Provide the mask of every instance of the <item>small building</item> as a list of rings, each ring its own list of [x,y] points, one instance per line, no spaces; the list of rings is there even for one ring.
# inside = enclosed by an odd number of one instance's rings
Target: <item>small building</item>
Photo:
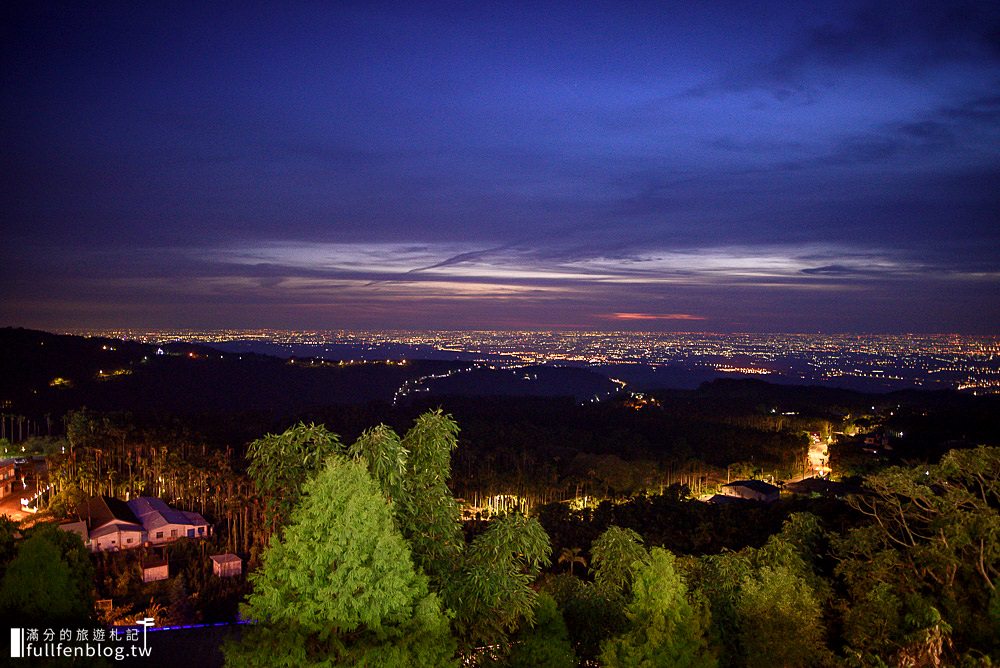
[[[193,538],[202,538],[210,534],[209,524],[204,517],[197,513],[173,509],[160,499],[153,497],[139,497],[129,501],[128,506],[133,512],[147,532],[149,543],[153,545],[168,543],[182,537]]]
[[[219,577],[234,577],[242,574],[242,559],[236,555],[231,553],[213,555],[209,556],[212,561],[214,574]]]
[[[6,498],[12,494],[14,490],[14,485],[16,481],[16,462],[14,458],[0,459],[0,499]]]
[[[765,482],[757,480],[739,480],[727,484],[722,487],[721,491],[723,495],[749,500],[770,503],[778,500],[780,496],[780,488]]]
[[[167,579],[169,576],[169,566],[166,558],[150,558],[142,562],[143,582],[147,583]]]

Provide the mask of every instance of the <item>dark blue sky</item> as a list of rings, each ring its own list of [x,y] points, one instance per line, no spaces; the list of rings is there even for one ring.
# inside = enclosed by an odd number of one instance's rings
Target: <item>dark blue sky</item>
[[[1000,331],[1000,5],[994,2],[802,3],[760,2],[701,3],[276,3],[15,3],[4,10],[2,41],[0,323],[41,327],[530,328],[564,327],[736,331]]]

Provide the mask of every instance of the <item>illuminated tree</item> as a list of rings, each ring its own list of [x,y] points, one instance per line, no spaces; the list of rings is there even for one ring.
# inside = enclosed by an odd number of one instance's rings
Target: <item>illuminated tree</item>
[[[532,623],[536,597],[531,585],[543,567],[548,565],[551,548],[548,537],[538,521],[515,514],[506,515],[491,522],[486,530],[467,545],[462,530],[459,507],[447,483],[451,475],[451,456],[457,445],[458,426],[451,417],[436,409],[420,415],[402,439],[384,425],[368,430],[348,450],[349,455],[364,463],[386,499],[392,499],[397,526],[408,543],[415,565],[429,577],[432,590],[440,593],[448,608],[454,611],[454,629],[467,649],[475,645],[503,643],[522,623]]]
[[[248,472],[264,502],[272,533],[285,521],[298,501],[303,484],[318,471],[329,456],[344,451],[337,435],[328,431],[323,425],[299,423],[280,434],[269,434],[252,442],[248,449],[249,466]]]
[[[464,545],[459,507],[447,483],[451,476],[451,456],[457,445],[458,426],[452,418],[439,410],[422,413],[401,441],[401,447],[408,453],[405,480],[405,492],[400,499],[397,511],[403,535],[409,542],[416,562],[440,587],[454,570]]]
[[[537,593],[531,586],[542,568],[548,565],[551,548],[547,535],[537,520],[513,513],[491,521],[485,532],[476,537],[464,552],[461,569],[455,573],[443,591],[446,601],[456,614],[455,625],[458,634],[469,643],[478,645],[502,643],[521,623],[533,624]]]
[[[937,465],[890,468],[866,478],[867,493],[850,498],[850,504],[872,519],[871,524],[853,529],[836,546],[841,560],[836,572],[848,586],[849,599],[844,608],[845,635],[851,655],[895,656],[900,663],[917,657],[946,655],[954,636],[956,647],[970,647],[993,652],[1000,651],[1000,594],[996,585],[1000,574],[1000,448],[981,448],[949,451]]]
[[[333,456],[315,478],[305,484],[301,504],[294,510],[281,536],[274,536],[262,560],[262,570],[249,576],[254,588],[243,613],[261,624],[240,644],[226,649],[228,663],[241,666],[314,665],[349,666],[359,665],[428,666],[452,666],[455,646],[437,596],[429,592],[427,578],[415,570],[409,547],[395,526],[392,506],[384,498],[362,464]]]
[[[624,594],[629,593],[636,563],[647,563],[649,556],[642,544],[642,537],[633,530],[612,525],[594,541],[591,547],[591,562],[596,585],[609,591]]]
[[[681,668],[713,668],[716,664],[705,639],[705,630],[707,626],[707,605],[693,605],[684,581],[676,569],[674,554],[661,548],[652,548],[648,561],[636,568],[632,586],[633,596],[625,611],[631,626],[626,633],[605,643],[601,655],[601,663],[612,668],[666,666]]]

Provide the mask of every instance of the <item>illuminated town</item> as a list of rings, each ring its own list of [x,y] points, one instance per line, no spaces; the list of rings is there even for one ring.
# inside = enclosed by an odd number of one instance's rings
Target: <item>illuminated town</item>
[[[1000,393],[1000,337],[946,334],[932,335],[839,335],[805,334],[597,332],[577,331],[305,331],[261,329],[253,330],[140,330],[71,331],[71,333],[161,344],[177,340],[213,345],[241,343],[271,344],[289,351],[289,355],[339,359],[347,356],[361,360],[419,358],[430,354],[482,361],[505,361],[522,364],[555,364],[597,366],[631,365],[674,366],[693,371],[787,379],[799,382],[845,384],[849,381],[866,383],[866,387],[943,389],[947,388],[979,393]]]

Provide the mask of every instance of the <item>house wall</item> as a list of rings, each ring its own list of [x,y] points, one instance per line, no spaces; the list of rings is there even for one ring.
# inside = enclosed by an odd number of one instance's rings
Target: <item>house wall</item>
[[[167,579],[169,576],[169,564],[164,564],[160,566],[150,567],[143,567],[143,582],[150,582]]]
[[[91,539],[91,551],[103,551],[115,549],[128,549],[142,546],[143,542],[143,537],[142,532],[134,531],[123,531],[119,532],[114,532]]]
[[[183,537],[188,537],[188,531],[194,529],[194,538],[203,538],[209,535],[209,531],[207,525],[196,525],[169,524],[158,528],[149,530],[148,535],[149,542],[153,544],[161,544],[170,542]]]
[[[736,487],[724,487],[722,491],[725,495],[736,497],[749,500],[760,501],[767,502],[777,500],[778,495],[768,495],[757,491],[747,487],[738,486]]]
[[[16,479],[16,470],[14,464],[10,464],[0,468],[0,498],[5,498],[11,494],[13,490],[13,486]]]
[[[242,563],[238,561],[232,562],[221,563],[213,561],[213,570],[214,574],[220,577],[230,577],[239,576],[242,571]]]

